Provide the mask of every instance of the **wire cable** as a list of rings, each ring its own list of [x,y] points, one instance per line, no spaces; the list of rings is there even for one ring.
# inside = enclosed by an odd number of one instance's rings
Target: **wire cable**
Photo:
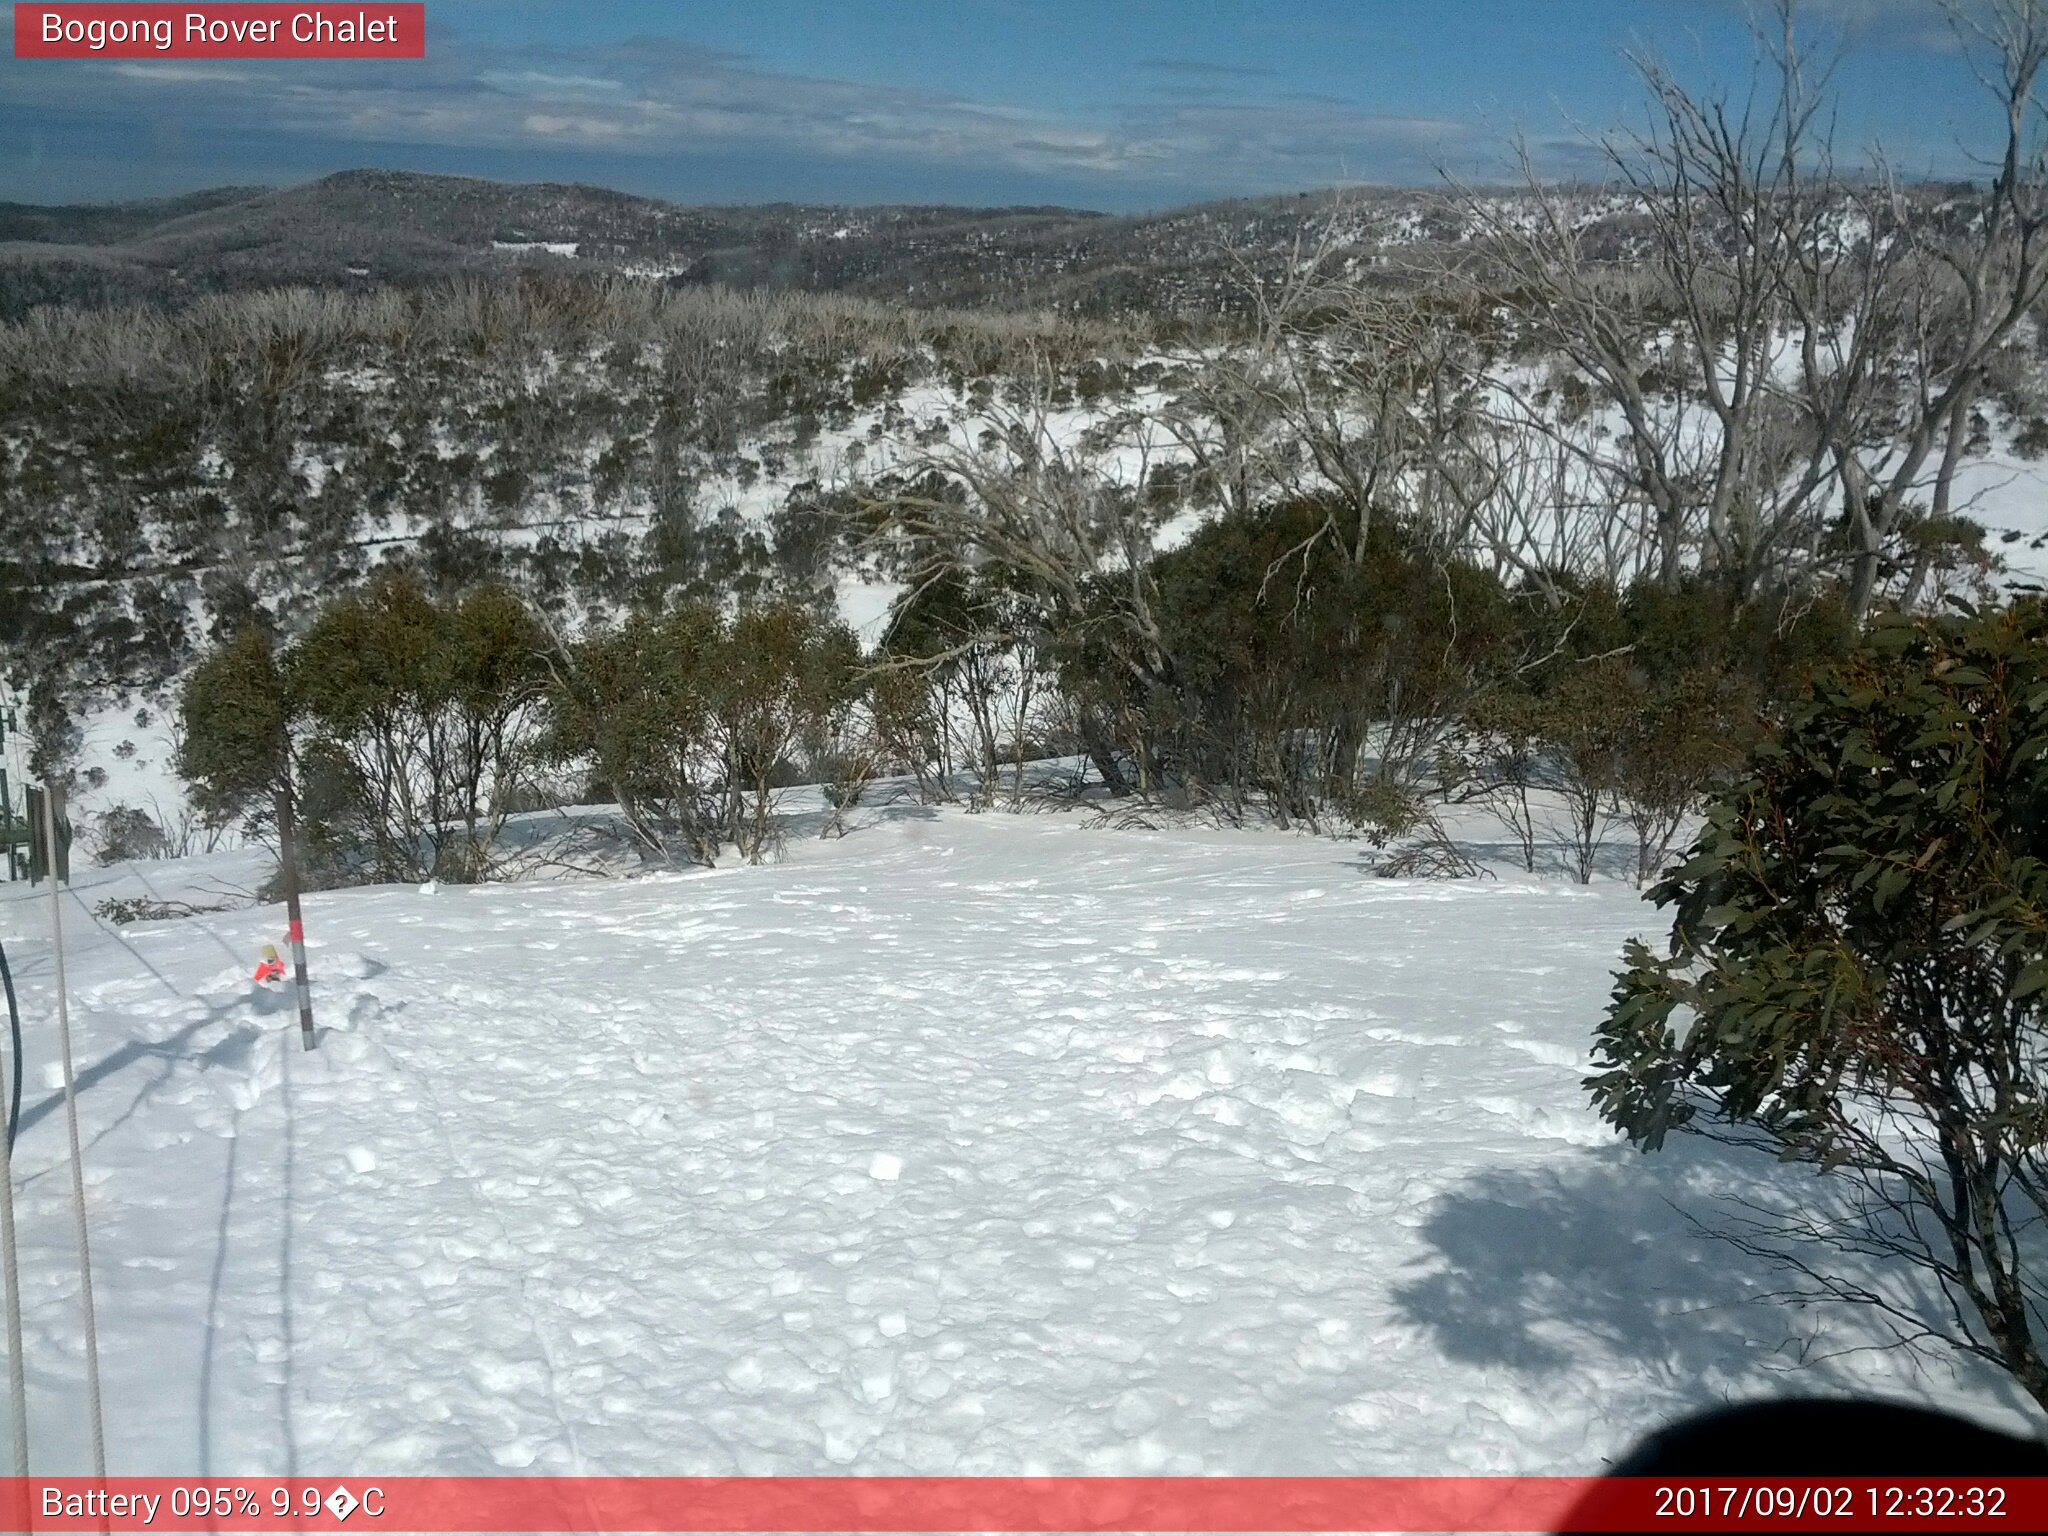
[[[0,980],[4,980],[12,1025],[15,1096],[5,1138],[0,1140],[0,1278],[4,1278],[12,1438],[12,1475],[24,1479],[29,1473],[25,1369],[11,1156],[15,1129],[18,1123],[21,1051],[19,1020],[10,974],[6,970],[4,947],[0,947]]]
[[[20,1120],[23,1073],[23,1039],[18,1004],[6,956],[4,944],[0,944],[0,988],[3,988],[8,1009],[11,1040],[11,1056],[10,1061],[12,1082],[6,1124],[6,1147],[11,1157]]]

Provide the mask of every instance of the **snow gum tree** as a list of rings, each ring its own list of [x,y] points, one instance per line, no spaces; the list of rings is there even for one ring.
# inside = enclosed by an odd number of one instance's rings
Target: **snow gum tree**
[[[1031,707],[1044,667],[1037,618],[1030,600],[984,570],[970,574],[944,568],[906,597],[892,616],[879,670],[920,681],[930,697],[917,717],[903,712],[915,697],[897,690],[884,702],[897,733],[920,717],[944,735],[935,755],[946,772],[957,762],[972,768],[976,777],[972,803],[980,809],[995,805],[1000,785],[999,764],[1006,753],[1020,759],[1031,724]]]
[[[278,790],[290,788],[289,730],[292,712],[287,688],[268,635],[254,627],[241,631],[192,671],[182,691],[178,770],[201,814],[223,823],[264,806]]]
[[[648,854],[665,859],[678,849],[695,862],[711,864],[728,841],[750,862],[761,862],[776,841],[774,814],[779,789],[801,775],[797,760],[823,761],[844,719],[862,700],[858,642],[847,627],[789,602],[742,609],[729,620],[710,604],[692,602],[664,614],[636,614],[618,628],[559,648],[547,699],[547,751],[558,760],[585,764],[616,799],[636,840]]]
[[[297,641],[278,647],[260,626],[245,627],[194,670],[181,699],[179,768],[201,813],[219,822],[289,798],[302,817],[307,849],[321,861],[323,877],[483,879],[491,873],[494,846],[536,760],[543,636],[525,604],[506,588],[482,585],[455,599],[435,600],[409,576],[393,572],[329,605]]]
[[[583,763],[615,799],[634,838],[647,854],[665,859],[677,846],[692,862],[714,863],[722,833],[712,786],[716,756],[711,725],[716,689],[714,673],[722,640],[722,617],[710,604],[688,604],[661,616],[635,615],[613,632],[587,637],[552,660],[547,750],[558,759]]]
[[[1876,175],[1837,167],[1834,133],[1841,92],[1829,66],[1801,45],[1799,0],[1774,0],[1758,30],[1758,72],[1746,91],[1690,87],[1652,57],[1634,60],[1645,92],[1645,127],[1604,136],[1592,146],[1638,224],[1618,264],[1603,230],[1524,156],[1521,204],[1468,195],[1467,212],[1488,234],[1490,298],[1545,347],[1554,366],[1535,390],[1522,364],[1493,370],[1494,410],[1510,433],[1550,439],[1593,505],[1648,516],[1641,568],[1669,591],[1701,571],[1744,604],[1788,581],[1839,580],[1859,621],[1891,601],[1920,603],[1937,571],[1981,568],[1987,558],[1959,479],[1986,403],[2011,369],[2048,287],[2048,134],[2040,86],[2048,58],[2048,0],[1928,0],[1929,19],[1945,18],[1985,92],[1984,143],[1994,147],[1983,181],[1941,191],[1901,183],[1877,155]],[[1586,401],[1585,419],[1545,404],[1552,393]]]
[[[290,652],[289,682],[308,727],[305,754],[323,793],[309,800],[309,833],[338,854],[367,846],[381,878],[477,880],[489,874],[495,843],[535,760],[543,635],[522,600],[503,587],[481,586],[454,600],[435,600],[412,577],[393,573],[329,606]]]
[[[1650,894],[1676,910],[1667,956],[1633,942],[1597,1038],[1600,1073],[1587,1083],[1603,1115],[1646,1151],[1683,1130],[1811,1166],[1828,1180],[1805,1209],[1754,1209],[1728,1236],[1791,1269],[1801,1291],[1879,1308],[1903,1344],[1940,1341],[2006,1369],[2035,1400],[2048,1407],[2048,1294],[2041,1269],[2048,1178],[2048,609],[2031,599],[2006,610],[1883,620],[1859,653],[1825,672],[1750,757],[1742,777],[1717,797],[1685,863]],[[1887,1263],[1932,1280],[1943,1304],[1930,1311],[1880,1276]],[[1877,1260],[1876,1279],[1846,1278],[1843,1256]]]
[[[724,640],[712,718],[724,761],[726,832],[749,862],[760,863],[772,848],[775,792],[794,775],[790,759],[806,750],[814,758],[821,754],[832,725],[858,698],[858,642],[848,628],[791,602],[741,610],[734,618]]]

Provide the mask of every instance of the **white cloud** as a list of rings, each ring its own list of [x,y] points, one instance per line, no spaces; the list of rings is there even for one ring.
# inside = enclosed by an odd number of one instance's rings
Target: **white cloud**
[[[484,72],[477,77],[482,83],[510,95],[564,99],[617,99],[627,93],[627,87],[617,80],[590,75],[561,74],[535,70]]]
[[[248,71],[200,62],[156,61],[122,61],[108,66],[111,72],[120,76],[169,85],[241,83],[250,79]]]
[[[85,66],[18,79],[60,113],[77,113],[81,68],[107,86],[94,108],[203,123],[214,132],[365,142],[374,160],[391,144],[498,150],[583,148],[655,156],[709,152],[940,171],[1100,184],[1111,202],[1118,182],[1162,192],[1181,186],[1192,196],[1367,180],[1426,179],[1445,156],[1466,153],[1475,141],[1475,125],[1455,120],[1379,114],[1342,102],[1210,93],[1159,93],[1135,79],[1131,102],[1090,114],[1056,112],[947,93],[772,71],[739,56],[658,39],[639,39],[614,47],[549,53],[477,47],[403,66],[309,64],[239,74],[193,66]],[[1160,59],[1144,74],[1181,79],[1252,80],[1257,74]]]

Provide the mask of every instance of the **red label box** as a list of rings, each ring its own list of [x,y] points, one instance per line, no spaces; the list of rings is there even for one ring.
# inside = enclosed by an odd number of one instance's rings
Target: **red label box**
[[[17,58],[108,59],[190,59],[423,58],[425,51],[425,4],[357,0],[353,3],[274,4],[59,3],[14,5],[14,53]]]
[[[2048,1529],[2048,1477],[1880,1478],[1204,1477],[351,1477],[315,1478],[0,1478],[0,1529],[45,1533],[297,1532],[544,1533],[1044,1533],[1607,1532],[1884,1531],[2013,1532]]]

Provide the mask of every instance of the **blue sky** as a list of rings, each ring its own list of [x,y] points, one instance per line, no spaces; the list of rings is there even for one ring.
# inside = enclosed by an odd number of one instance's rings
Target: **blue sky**
[[[1649,49],[1697,83],[1741,87],[1752,73],[1751,8],[1740,0],[693,0],[571,4],[540,0],[428,0],[428,58],[414,62],[0,61],[0,200],[65,202],[159,195],[224,184],[287,183],[358,165],[596,183],[687,201],[1038,203],[1123,210],[1351,182],[1426,183],[1442,169],[1483,181],[1506,173],[1505,145],[1520,132],[1551,174],[1587,168],[1586,136],[1626,123],[1639,105],[1625,53]],[[1932,0],[1805,0],[1812,34],[1842,51],[1840,139],[1855,151],[1876,142],[1909,174],[1964,172],[1992,117]]]

